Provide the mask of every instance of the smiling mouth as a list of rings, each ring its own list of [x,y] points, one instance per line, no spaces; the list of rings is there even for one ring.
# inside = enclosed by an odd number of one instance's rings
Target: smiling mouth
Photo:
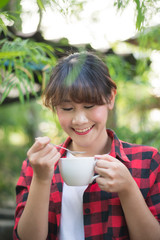
[[[81,129],[74,129],[73,127],[73,129],[75,132],[76,133],[80,135],[83,135],[89,133],[87,132],[91,132],[90,131],[94,126],[95,125],[92,126],[87,128]]]

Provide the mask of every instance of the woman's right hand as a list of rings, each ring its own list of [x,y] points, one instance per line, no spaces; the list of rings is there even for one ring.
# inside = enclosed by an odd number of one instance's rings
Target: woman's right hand
[[[38,180],[43,181],[50,181],[52,178],[54,170],[54,166],[57,161],[59,160],[60,156],[60,154],[54,146],[50,144],[50,140],[49,137],[38,137],[35,142],[29,150],[28,149],[27,155],[29,159],[31,165],[33,169],[33,174]]]

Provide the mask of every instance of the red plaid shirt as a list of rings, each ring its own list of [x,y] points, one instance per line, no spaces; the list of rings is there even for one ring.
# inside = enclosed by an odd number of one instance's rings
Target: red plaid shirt
[[[105,239],[110,240],[116,239],[117,240],[129,240],[129,235],[123,211],[117,193],[109,193],[101,190],[96,182],[92,182],[85,191],[83,197],[83,208],[84,224],[85,240],[103,240]],[[150,210],[157,220],[160,222],[160,155],[156,149],[152,147],[130,144],[119,140],[113,131],[107,130],[109,135],[113,140],[110,155],[117,158],[125,164],[131,173],[136,182],[137,183]],[[58,164],[56,164],[51,186],[49,209],[49,218],[48,222],[49,228],[47,240],[51,240],[58,239],[59,228],[60,224],[63,183],[59,170]],[[15,215],[15,223],[13,237],[14,240],[19,239],[17,233],[17,225],[27,200],[30,185],[32,178],[33,171],[28,160],[24,160],[23,164],[21,174],[16,187],[17,199],[17,205]],[[68,137],[62,146],[67,147],[71,139]],[[66,156],[66,152],[61,149],[60,152],[63,158]]]

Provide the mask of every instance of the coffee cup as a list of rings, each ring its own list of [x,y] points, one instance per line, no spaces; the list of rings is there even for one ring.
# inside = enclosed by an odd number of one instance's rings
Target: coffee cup
[[[84,186],[89,184],[93,182],[95,178],[96,178],[100,175],[94,175],[95,172],[94,169],[96,161],[97,160],[93,157],[69,157],[65,158],[60,158],[59,162],[60,172],[65,183],[70,186]]]

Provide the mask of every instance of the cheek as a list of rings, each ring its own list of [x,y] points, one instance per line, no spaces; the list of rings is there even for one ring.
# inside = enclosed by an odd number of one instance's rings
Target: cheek
[[[60,124],[62,128],[66,127],[68,123],[68,119],[66,115],[60,111],[57,111],[57,116]]]
[[[57,116],[60,124],[63,129],[63,130],[67,131],[66,130],[70,125],[70,116],[69,118],[68,114],[65,113],[60,111],[57,111]]]
[[[97,122],[106,122],[108,116],[108,112],[106,108],[100,108],[98,109],[97,109],[93,112],[94,120]]]
[[[58,116],[59,122],[62,127],[65,123],[64,118],[62,116]]]

